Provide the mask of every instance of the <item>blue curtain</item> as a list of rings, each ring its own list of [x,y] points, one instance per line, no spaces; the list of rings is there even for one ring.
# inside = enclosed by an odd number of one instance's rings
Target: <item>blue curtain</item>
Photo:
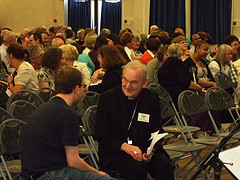
[[[159,28],[161,28],[166,31],[171,35],[177,27],[182,28],[185,32],[185,0],[151,0],[150,3],[150,26],[155,24],[158,25]]]
[[[68,25],[72,27],[72,28],[75,33],[77,32],[79,28],[84,28],[90,27],[90,20],[91,16],[90,7],[90,0],[88,0],[85,2],[79,2],[76,0],[69,0],[68,17]]]
[[[212,36],[213,40],[212,44],[219,44],[223,43],[225,37],[231,33],[231,18],[232,4],[232,0],[191,0],[191,33],[193,34],[198,32],[199,31],[203,31],[208,33]]]
[[[122,14],[121,15],[122,7],[122,0],[119,1],[121,2],[113,3],[107,2],[104,0],[102,2],[101,25],[101,29],[106,28],[110,29],[112,33],[114,33],[118,34],[121,28],[121,24]]]

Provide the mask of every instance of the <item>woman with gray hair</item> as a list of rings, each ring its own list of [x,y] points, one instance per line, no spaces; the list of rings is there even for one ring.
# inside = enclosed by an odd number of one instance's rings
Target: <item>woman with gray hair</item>
[[[191,80],[191,75],[186,68],[183,61],[181,59],[181,55],[182,51],[179,45],[174,43],[169,46],[168,51],[168,58],[159,70],[158,73],[158,80],[161,85],[167,90],[172,97],[175,104],[177,104],[177,100],[180,93],[186,89],[190,89],[200,91],[202,90],[201,86],[200,86],[192,81]]]
[[[142,54],[139,50],[141,40],[141,36],[137,33],[132,34],[134,35],[134,43],[132,48],[133,54],[135,58],[135,59],[139,60],[141,58]]]

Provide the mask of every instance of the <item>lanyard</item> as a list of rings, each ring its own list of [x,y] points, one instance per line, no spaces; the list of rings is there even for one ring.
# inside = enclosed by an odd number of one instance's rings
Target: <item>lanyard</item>
[[[128,127],[128,132],[130,128],[134,117],[135,115],[138,104],[138,99],[137,102],[136,102],[134,110],[132,116],[131,115],[131,120]]]

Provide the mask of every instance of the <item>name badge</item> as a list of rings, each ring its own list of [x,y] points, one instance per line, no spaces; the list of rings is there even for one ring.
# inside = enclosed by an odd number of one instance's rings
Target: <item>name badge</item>
[[[143,122],[149,123],[150,114],[140,113],[138,113],[138,121]]]

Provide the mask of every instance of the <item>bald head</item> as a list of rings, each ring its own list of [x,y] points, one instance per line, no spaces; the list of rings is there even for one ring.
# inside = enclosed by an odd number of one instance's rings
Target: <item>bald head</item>
[[[152,34],[152,32],[158,29],[158,26],[156,25],[152,25],[150,28],[150,34]]]
[[[16,42],[16,34],[14,32],[10,31],[6,31],[3,35],[3,44],[4,44],[8,47],[12,44]]]

